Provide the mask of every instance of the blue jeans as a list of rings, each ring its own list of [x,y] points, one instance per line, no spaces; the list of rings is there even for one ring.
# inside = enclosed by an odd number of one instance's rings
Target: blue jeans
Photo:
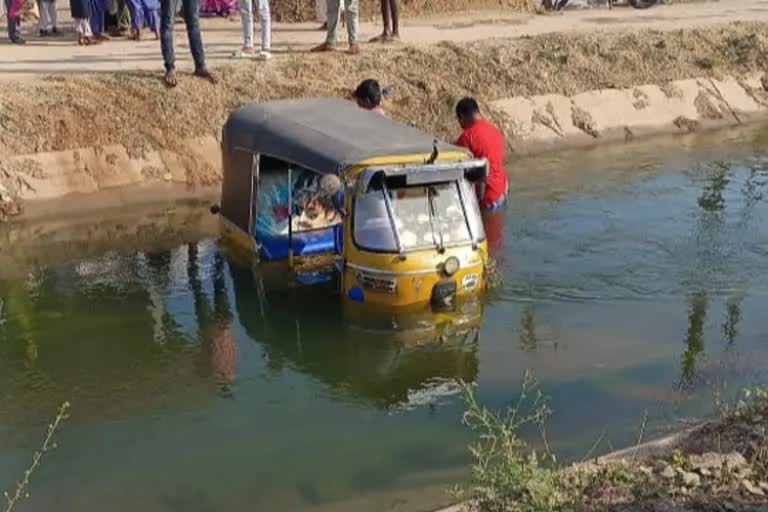
[[[508,192],[504,192],[506,193],[499,199],[495,202],[481,209],[484,211],[491,212],[491,211],[495,211],[501,208],[505,203],[507,199]]]
[[[169,71],[175,69],[175,59],[173,39],[173,32],[178,3],[181,2],[181,13],[186,26],[190,49],[196,70],[204,69],[205,65],[203,45],[201,36],[199,18],[199,0],[161,0],[161,47],[165,69]]]

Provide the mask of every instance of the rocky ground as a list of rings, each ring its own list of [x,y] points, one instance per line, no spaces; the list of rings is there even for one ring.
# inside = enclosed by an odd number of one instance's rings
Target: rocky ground
[[[758,389],[748,393],[745,399],[719,417],[694,430],[681,439],[672,450],[661,456],[631,457],[590,465],[575,478],[587,481],[580,510],[601,510],[659,512],[689,512],[768,511],[768,392]]]

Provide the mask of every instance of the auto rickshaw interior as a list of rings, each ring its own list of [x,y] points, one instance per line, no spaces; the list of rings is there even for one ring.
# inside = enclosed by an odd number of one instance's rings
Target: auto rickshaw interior
[[[352,233],[355,244],[361,250],[372,252],[397,253],[405,260],[408,252],[432,249],[442,253],[447,247],[470,244],[476,247],[478,242],[484,240],[484,232],[480,214],[469,179],[479,180],[484,175],[485,167],[483,162],[472,161],[468,168],[465,163],[439,164],[397,169],[370,169],[363,171],[353,205]]]

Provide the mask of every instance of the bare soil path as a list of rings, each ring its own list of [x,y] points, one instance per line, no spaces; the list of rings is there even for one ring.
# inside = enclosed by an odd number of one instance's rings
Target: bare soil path
[[[569,11],[552,15],[531,15],[490,12],[454,15],[442,18],[419,18],[406,20],[403,29],[404,43],[414,45],[429,45],[443,41],[466,42],[488,39],[526,37],[553,32],[588,32],[651,28],[659,30],[672,30],[707,26],[736,21],[768,21],[768,0],[721,0],[717,2],[685,3],[660,6],[645,11],[626,8]],[[36,26],[26,23],[25,30],[30,42],[25,46],[15,46],[3,42],[0,46],[0,80],[37,78],[52,74],[68,75],[139,70],[161,70],[162,64],[158,42],[153,40],[138,42],[117,40],[98,46],[80,47],[75,44],[73,34],[56,40],[34,38]],[[212,68],[230,61],[230,54],[241,45],[240,24],[238,19],[203,19],[203,27],[207,58]],[[306,51],[324,38],[315,23],[275,24],[273,35],[276,59],[289,53]],[[179,22],[176,34],[178,67],[188,69],[191,64],[183,25]],[[378,33],[378,23],[366,22],[361,24],[361,39],[365,41]],[[66,7],[60,6],[61,16],[67,20]]]

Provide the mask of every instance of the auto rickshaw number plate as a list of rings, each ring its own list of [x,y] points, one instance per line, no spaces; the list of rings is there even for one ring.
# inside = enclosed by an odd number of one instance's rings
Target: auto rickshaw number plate
[[[462,288],[466,290],[473,290],[477,288],[479,281],[479,274],[475,273],[471,273],[464,276],[462,280]]]

